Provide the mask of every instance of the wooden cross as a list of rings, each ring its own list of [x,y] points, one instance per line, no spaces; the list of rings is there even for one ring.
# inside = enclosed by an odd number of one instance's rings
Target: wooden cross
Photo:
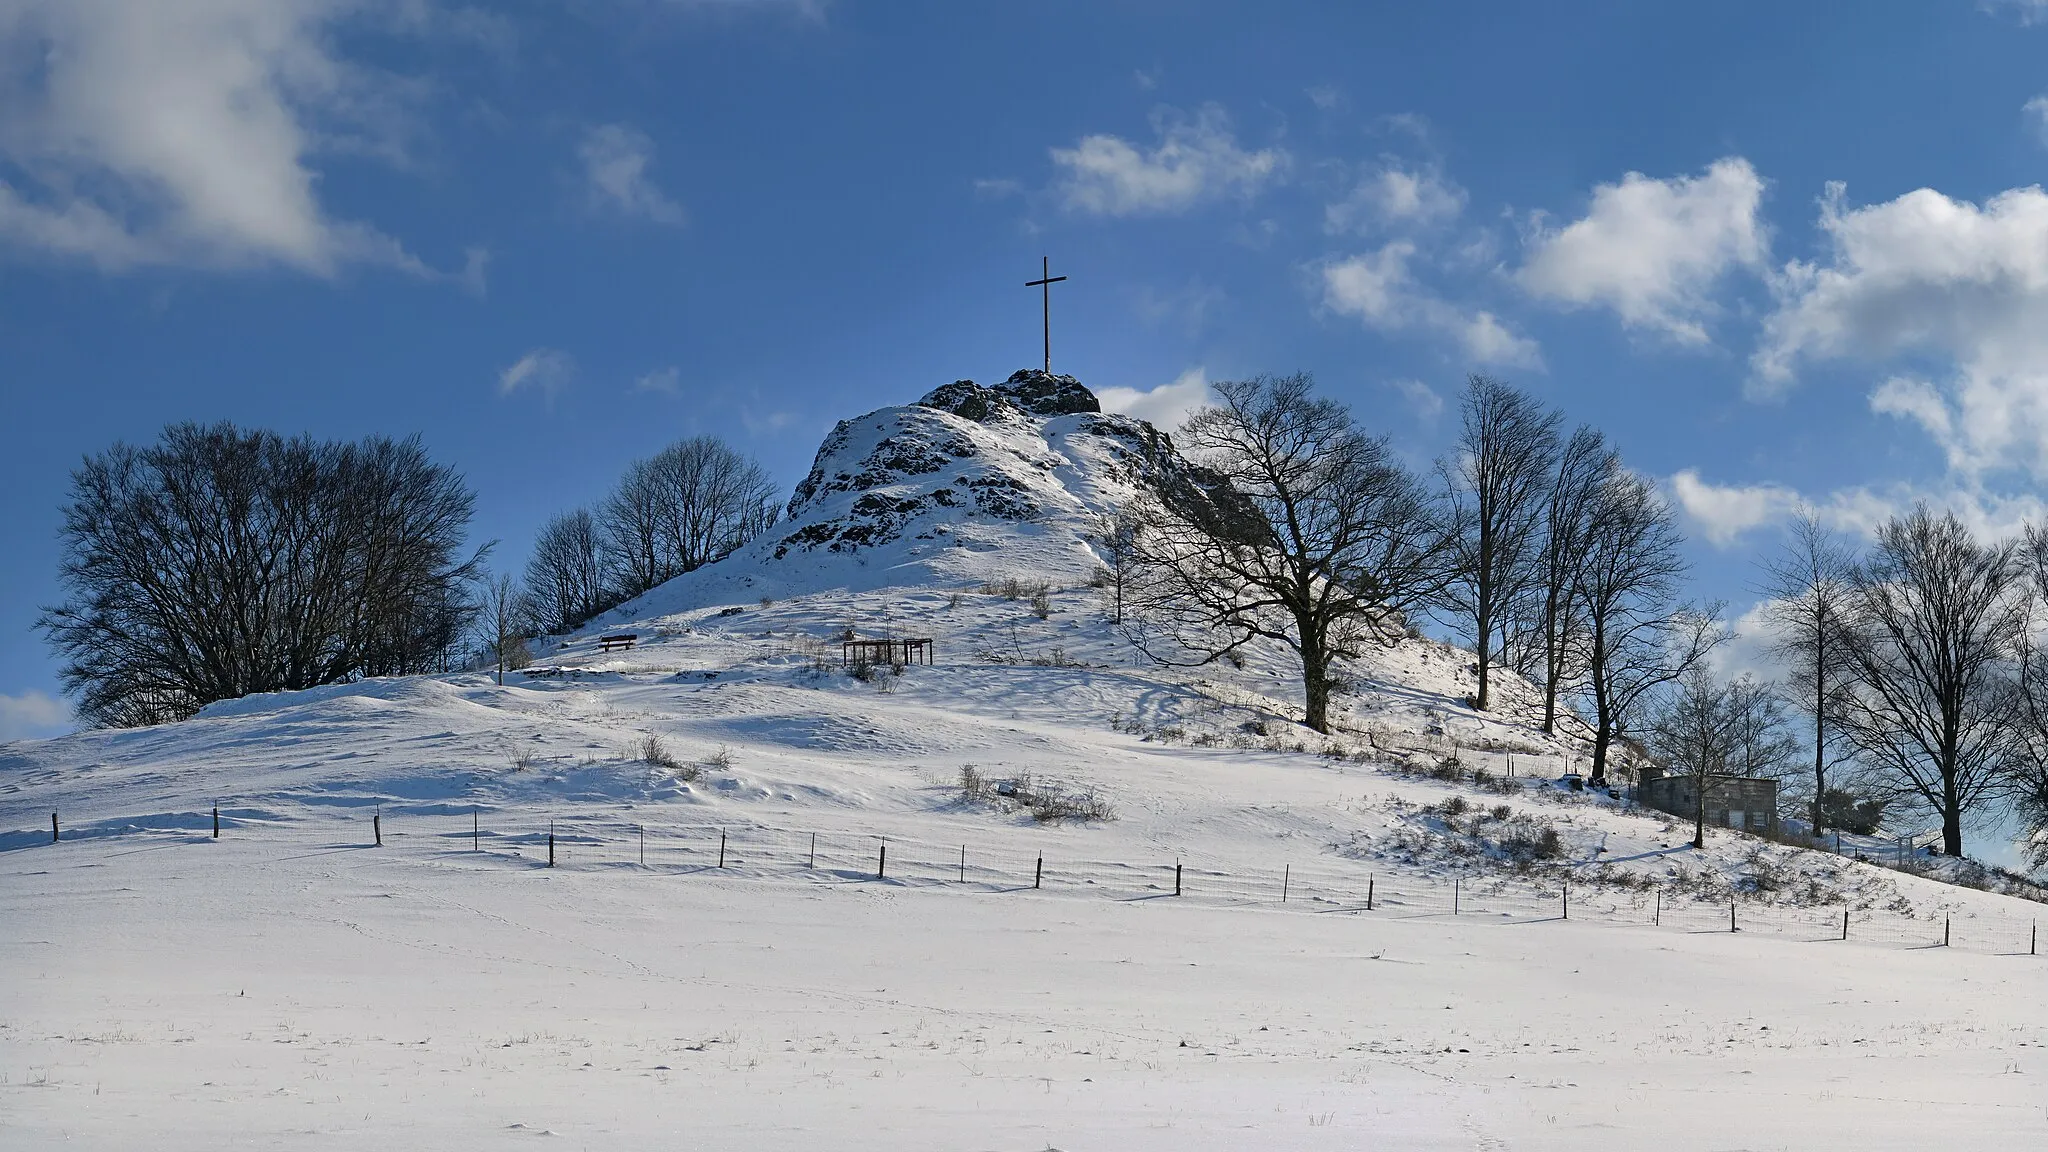
[[[1049,301],[1049,288],[1050,284],[1067,280],[1067,276],[1049,277],[1049,257],[1042,257],[1042,279],[1027,282],[1026,287],[1037,286],[1042,288],[1042,312],[1044,331],[1044,371],[1049,377],[1050,373]]]

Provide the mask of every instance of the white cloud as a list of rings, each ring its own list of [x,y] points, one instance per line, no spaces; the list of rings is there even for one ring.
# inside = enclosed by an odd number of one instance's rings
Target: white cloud
[[[1152,120],[1160,142],[1146,151],[1115,135],[1084,136],[1072,149],[1051,149],[1052,162],[1066,172],[1057,187],[1067,208],[1096,215],[1125,216],[1183,211],[1203,201],[1233,194],[1249,197],[1284,173],[1289,156],[1279,149],[1247,151],[1237,146],[1225,112],[1211,104],[1191,118],[1171,109],[1161,109]]]
[[[537,348],[528,352],[501,372],[499,379],[499,396],[507,396],[524,389],[538,390],[551,405],[556,395],[574,379],[576,370],[574,359],[567,352],[546,348]]]
[[[1709,541],[1720,547],[1726,547],[1742,534],[1757,527],[1782,521],[1798,509],[1802,503],[1797,493],[1781,485],[1725,486],[1705,482],[1694,469],[1684,469],[1670,478],[1669,487],[1678,504]]]
[[[664,224],[679,225],[686,219],[682,207],[664,194],[653,182],[648,172],[654,157],[654,144],[646,134],[625,124],[611,124],[592,127],[585,133],[577,151],[584,165],[590,199],[595,207]]]
[[[2023,112],[2044,144],[2048,144],[2048,94],[2031,98],[2023,107]]]
[[[1326,263],[1320,270],[1324,306],[1337,313],[1356,317],[1370,327],[1387,333],[1420,328],[1456,339],[1463,355],[1480,364],[1537,367],[1542,361],[1535,341],[1514,334],[1492,313],[1482,310],[1465,310],[1432,294],[1415,280],[1408,268],[1417,246],[1406,239],[1392,241],[1373,252]]]
[[[1178,428],[1195,409],[1214,401],[1204,369],[1197,367],[1184,372],[1173,381],[1144,390],[1125,387],[1110,387],[1099,390],[1097,394],[1104,410],[1126,414],[1149,422],[1162,430],[1170,432]]]
[[[677,366],[669,366],[643,374],[634,381],[632,392],[657,392],[670,395],[678,394],[680,382],[680,372]]]
[[[15,174],[0,182],[0,243],[118,271],[144,265],[251,266],[275,264],[329,276],[346,263],[379,264],[427,273],[397,242],[365,223],[336,219],[321,204],[311,159],[323,150],[400,160],[405,82],[339,58],[332,33],[352,16],[390,14],[369,0],[9,0],[0,14],[0,158]],[[399,31],[429,28],[401,14],[388,24]]]
[[[1720,485],[1702,479],[1695,469],[1682,470],[1670,478],[1666,486],[1691,521],[1714,546],[1726,548],[1750,531],[1780,525],[1796,513],[1809,510],[1827,526],[1851,535],[1870,539],[1882,523],[1922,502],[1937,510],[1951,512],[1978,537],[1989,541],[2015,536],[2027,522],[2040,522],[2048,512],[2048,503],[2030,494],[2006,495],[1963,483],[1922,484],[1900,483],[1881,489],[1853,485],[1811,499],[1780,484]]]
[[[1790,262],[1779,279],[1779,308],[1766,320],[1764,340],[1752,360],[1756,389],[1767,392],[1789,386],[1801,362],[1851,358],[1879,362],[1902,356],[1937,365],[1933,380],[1888,380],[1869,397],[1874,410],[1914,421],[1943,448],[1953,469],[1968,480],[2009,467],[2048,477],[2048,196],[2038,187],[2008,190],[1978,205],[1923,188],[1866,208],[1849,206],[1842,186],[1831,184],[1822,202],[1820,222],[1832,249],[1823,262]]]
[[[31,690],[19,695],[0,694],[0,741],[45,738],[61,734],[75,727],[70,708],[61,701],[41,691]]]
[[[1718,311],[1710,293],[1726,272],[1744,267],[1761,271],[1768,255],[1768,232],[1756,213],[1765,184],[1745,158],[1731,157],[1714,162],[1703,175],[1658,180],[1631,171],[1618,183],[1596,187],[1588,214],[1559,231],[1540,233],[1532,242],[1530,256],[1516,277],[1532,295],[1570,307],[1604,306],[1614,310],[1626,326],[1657,331],[1682,344],[1702,344],[1708,339],[1704,322]]]
[[[1466,191],[1431,167],[1408,169],[1391,160],[1363,175],[1343,200],[1325,206],[1325,228],[1332,233],[1369,233],[1385,230],[1424,227],[1456,218],[1463,211],[1467,198]]]
[[[1390,386],[1400,393],[1419,419],[1426,423],[1435,421],[1443,412],[1445,403],[1441,395],[1423,381],[1410,378],[1391,381]]]

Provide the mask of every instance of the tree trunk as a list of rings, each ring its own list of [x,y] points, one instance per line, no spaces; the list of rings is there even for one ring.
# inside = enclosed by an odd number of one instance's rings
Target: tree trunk
[[[1491,620],[1482,615],[1477,632],[1477,690],[1473,704],[1476,711],[1487,711],[1489,707],[1489,676],[1491,648]]]
[[[1944,773],[1944,793],[1942,837],[1944,855],[1959,858],[1964,855],[1961,805],[1958,793],[1956,774],[1951,770]]]
[[[1694,781],[1695,833],[1691,846],[1696,850],[1705,848],[1704,831],[1706,821],[1706,787],[1709,780],[1704,772],[1695,774]]]
[[[1819,708],[1815,710],[1815,758],[1813,771],[1816,784],[1816,790],[1811,806],[1811,817],[1812,835],[1818,839],[1824,832],[1824,800],[1826,771],[1824,733],[1824,725]]]
[[[1318,640],[1312,640],[1305,628],[1301,655],[1305,703],[1305,725],[1315,731],[1327,734],[1329,730],[1327,717],[1330,691],[1328,672],[1329,657]]]

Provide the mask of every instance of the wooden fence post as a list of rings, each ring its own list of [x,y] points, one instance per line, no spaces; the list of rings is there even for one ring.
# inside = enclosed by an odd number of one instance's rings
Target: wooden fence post
[[[1374,890],[1376,877],[1369,876],[1368,881],[1367,906],[1366,910],[1370,911],[1374,909]]]
[[[1945,914],[1944,921],[1944,935],[1942,943],[1944,947],[1950,946],[1950,938],[1952,917]]]
[[[549,826],[547,845],[548,845],[548,867],[551,868],[555,866],[555,837],[552,820]]]
[[[217,804],[212,807],[212,838],[216,839],[220,838],[220,829],[219,810]]]
[[[810,844],[808,868],[815,871],[816,847],[816,832],[810,833]]]
[[[1562,891],[1562,918],[1568,920],[1569,918],[1569,881],[1567,877],[1563,882]]]
[[[1037,862],[1034,874],[1034,890],[1040,889],[1042,883],[1043,865],[1043,858],[1041,854],[1037,859]]]
[[[1736,924],[1736,902],[1735,897],[1731,894],[1730,903],[1730,933],[1738,931]]]
[[[1655,908],[1653,914],[1653,926],[1661,926],[1661,888],[1655,891]]]
[[[965,878],[964,874],[966,854],[966,846],[963,844],[960,851],[959,868],[959,881],[964,883]]]
[[[1843,912],[1841,935],[1841,939],[1845,941],[1848,940],[1850,920],[1850,911],[1849,907],[1845,905]]]
[[[477,806],[473,805],[472,813],[473,821],[473,852],[480,852],[480,822]]]
[[[1288,899],[1291,876],[1291,864],[1283,864],[1283,884],[1282,897],[1283,903],[1287,903]]]
[[[1453,913],[1454,916],[1458,915],[1460,910],[1461,894],[1461,878],[1454,876]]]
[[[724,829],[721,829],[719,851],[717,867],[722,869],[725,865],[726,849],[726,833]]]
[[[645,836],[644,825],[636,825],[639,843],[638,852],[639,857],[638,862],[641,867],[645,867]]]
[[[1182,893],[1182,866],[1181,862],[1177,860],[1175,866],[1175,885],[1174,894],[1179,897]]]
[[[60,837],[59,828],[58,813],[53,811],[51,820],[52,838],[52,843],[57,843]]]
[[[381,810],[373,815],[373,833],[376,846],[381,847]]]
[[[886,841],[880,843],[878,859],[878,869],[877,876],[878,880],[886,878]]]

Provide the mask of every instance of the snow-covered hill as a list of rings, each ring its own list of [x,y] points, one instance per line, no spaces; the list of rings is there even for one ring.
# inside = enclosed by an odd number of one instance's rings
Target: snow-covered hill
[[[1653,1022],[1688,1010],[1675,985],[1721,963],[1711,1012],[1767,1015],[1777,1033],[1743,1034],[1742,1051],[1768,1064],[1766,1038],[1802,1044],[1787,1072],[1805,1093],[1825,1093],[1833,1046],[1876,1038],[1907,1055],[1933,1030],[1971,1071],[2048,1033],[1968,1015],[1888,1024],[1881,1011],[1799,1031],[1807,996],[1868,999],[1947,970],[2008,990],[2040,978],[1968,965],[1943,969],[1895,945],[1930,942],[1952,920],[1979,950],[2016,950],[2036,906],[1717,829],[1697,853],[1671,820],[1555,783],[1582,748],[1534,729],[1534,692],[1510,678],[1497,713],[1473,714],[1470,655],[1420,638],[1351,666],[1332,739],[1300,728],[1296,669],[1278,648],[1252,648],[1239,666],[1168,670],[1144,660],[1108,623],[1089,520],[1148,486],[1201,479],[1149,425],[1107,413],[1072,379],[1022,372],[993,389],[962,382],[839,424],[772,535],[545,645],[539,664],[499,685],[483,673],[374,681],[219,703],[184,724],[0,745],[0,908],[14,932],[1,997],[0,1099],[30,1106],[32,1145],[59,1133],[82,1085],[110,1076],[127,1108],[162,1085],[245,1103],[278,1087],[320,1098],[321,1087],[235,1036],[298,1045],[317,1070],[342,1051],[453,1033],[460,1043],[335,1074],[388,1107],[396,1084],[422,1074],[488,1099],[428,1145],[573,1129],[593,1148],[644,1123],[590,1126],[565,1094],[574,1067],[606,1069],[608,1101],[683,1077],[726,1145],[773,1112],[746,1093],[780,1091],[812,1125],[846,1125],[836,1146],[914,1146],[918,1115],[957,1135],[974,1127],[929,1098],[952,1078],[895,1050],[903,1034],[998,1076],[1007,1092],[961,1094],[1039,1146],[1074,1130],[1022,1122],[1038,1108],[997,1100],[1058,1082],[1108,1147],[1142,1145],[1138,1085],[1190,1076],[1180,1044],[1286,1068],[1280,1087],[1205,1072],[1217,1097],[1178,1096],[1187,1115],[1261,1129],[1274,1113],[1313,1127],[1325,1060],[1380,1079],[1332,1095],[1354,1137],[1425,1096],[1484,1115],[1487,1092],[1571,1122],[1550,1145],[1632,1147],[1598,1135],[1603,1099],[1526,1100],[1515,1076],[1589,1077],[1602,1060],[1641,1062],[1669,1041]],[[1486,982],[1601,979],[1603,1039],[1530,996],[1500,994],[1497,1019],[1437,1026],[1408,1003],[1470,998],[1403,958]],[[346,1024],[200,927],[283,963],[300,933],[328,950],[303,962],[353,998],[379,995],[363,964],[395,964],[399,1007],[365,1003],[374,1033]],[[1404,917],[1488,909],[1529,930],[1575,932],[1557,946],[1411,925],[1360,942],[1309,912],[1360,914],[1364,883]],[[1854,972],[1832,991],[1781,983],[1846,907],[1856,921]],[[141,943],[94,978],[134,981],[135,997],[83,990],[68,975],[90,937],[165,941],[176,961],[155,969]],[[851,674],[839,662],[842,636],[933,638],[935,663]],[[1041,820],[993,785],[1022,782],[1113,809],[1114,820]],[[885,1123],[868,1132],[832,1086],[868,1073],[913,1077],[873,1101]],[[214,1096],[122,1048],[159,1053],[196,1031]],[[1043,1000],[979,941],[1012,938],[1026,958],[1056,938]],[[1789,934],[1701,945],[1678,927],[1717,927],[1732,898],[1755,924],[1792,925]],[[439,981],[470,973],[492,992],[442,1020],[425,1007]],[[623,1021],[640,985],[689,1022],[653,1030]],[[1139,898],[1165,894],[1175,861],[1189,869],[1186,921]],[[868,948],[874,931],[905,934],[850,978],[828,960]],[[533,1007],[485,1027],[499,1006],[557,1004],[608,1022],[574,1026]],[[882,906],[862,878],[885,841],[897,862]],[[1993,1112],[1980,1134],[2039,1133],[2041,1115]],[[2011,1093],[1951,1079],[1944,1092],[1997,1109]],[[1746,1085],[1734,1080],[1687,1115],[1716,1116]],[[289,1109],[272,1108],[257,1127],[291,1146]],[[322,1132],[375,1130],[320,1104]],[[1670,1065],[1721,1076],[1711,1045]],[[596,637],[623,629],[641,637],[629,651],[600,652]],[[9,1097],[37,1069],[65,1092]],[[1575,919],[1539,929],[1569,882]],[[1338,1024],[1309,1024],[1320,998],[1345,1001]],[[111,1148],[136,1132],[111,1122],[86,1129]],[[1157,968],[1160,939],[1200,980]],[[127,1035],[86,1052],[47,1037]],[[733,948],[698,974],[696,940]],[[598,1006],[560,989],[588,978],[605,991]],[[1275,979],[1306,982],[1240,1015]],[[1488,1145],[1421,1124],[1437,1147]],[[801,1126],[756,1146],[816,1146]],[[169,907],[191,909],[189,923],[149,927]],[[829,1025],[798,1019],[812,1003],[832,1005]],[[1484,1072],[1443,1046],[1503,1060]],[[677,884],[640,884],[643,830],[649,871]],[[1095,1077],[1124,1087],[1088,1104]],[[560,868],[539,868],[552,830]]]

